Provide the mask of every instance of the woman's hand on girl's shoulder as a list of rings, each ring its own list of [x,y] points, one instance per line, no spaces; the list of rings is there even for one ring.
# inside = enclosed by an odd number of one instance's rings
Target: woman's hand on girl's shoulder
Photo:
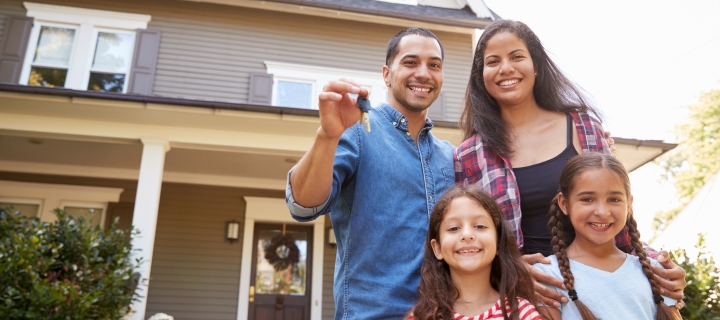
[[[537,300],[545,305],[559,308],[562,303],[568,303],[567,297],[560,293],[555,291],[545,285],[553,286],[565,289],[563,281],[539,270],[532,265],[536,263],[549,264],[552,262],[548,258],[539,253],[534,253],[536,254],[524,255],[520,258],[527,264],[529,272],[530,272],[534,280],[534,286]]]

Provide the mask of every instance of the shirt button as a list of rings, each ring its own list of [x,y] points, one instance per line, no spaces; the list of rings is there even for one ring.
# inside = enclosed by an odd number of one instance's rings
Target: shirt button
[[[408,135],[409,137],[410,133],[409,131],[408,131],[406,131],[406,135]]]
[[[396,126],[397,124],[397,122],[393,122],[393,126]]]
[[[430,196],[427,198],[431,201],[434,199],[432,198],[434,197]]]
[[[400,121],[401,122],[405,123],[403,122],[405,122],[405,118],[401,118]]]

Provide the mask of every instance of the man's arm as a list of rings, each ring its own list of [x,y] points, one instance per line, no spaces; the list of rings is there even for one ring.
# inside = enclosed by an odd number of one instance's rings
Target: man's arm
[[[316,137],[308,152],[300,159],[290,175],[289,180],[292,190],[292,195],[296,203],[304,207],[314,207],[322,204],[330,194],[332,187],[334,157],[341,136],[346,129],[358,122],[360,115],[355,99],[349,94],[356,94],[362,97],[367,97],[368,90],[347,79],[342,79],[331,82],[323,88],[323,92],[319,96],[319,112],[321,124],[317,131]]]

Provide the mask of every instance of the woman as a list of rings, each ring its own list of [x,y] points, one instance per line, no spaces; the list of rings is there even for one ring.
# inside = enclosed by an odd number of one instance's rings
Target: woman
[[[581,90],[564,75],[549,57],[540,41],[530,28],[523,23],[509,20],[498,20],[486,28],[477,45],[465,100],[466,105],[461,120],[461,126],[466,139],[455,151],[456,182],[467,184],[477,184],[494,197],[513,228],[518,245],[525,255],[524,260],[529,263],[550,261],[543,257],[552,254],[550,233],[547,227],[549,205],[557,193],[560,174],[567,161],[574,156],[586,152],[609,153],[609,148],[599,121],[598,113]],[[668,261],[664,266],[669,270],[655,270],[659,276],[677,280],[667,282],[666,290],[671,291],[668,295],[681,300],[685,271]],[[626,252],[633,252],[626,228],[615,239],[617,247]],[[535,274],[536,279],[555,284],[544,274]],[[550,297],[559,297],[538,287],[537,291]],[[553,302],[542,297],[546,305]]]

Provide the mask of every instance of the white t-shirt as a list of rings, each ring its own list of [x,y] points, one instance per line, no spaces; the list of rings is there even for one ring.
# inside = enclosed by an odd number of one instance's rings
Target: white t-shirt
[[[597,318],[605,320],[616,319],[655,319],[656,306],[648,279],[642,271],[642,267],[637,256],[627,255],[626,259],[622,266],[613,272],[608,272],[591,267],[570,259],[570,268],[574,276],[574,286],[579,299],[590,309]],[[562,319],[581,319],[575,304],[569,299],[568,291],[552,286],[547,286],[558,292],[564,294],[570,302],[561,304]],[[534,267],[559,279],[563,279],[558,266],[557,258],[553,255],[548,257],[552,264],[535,263]],[[675,305],[676,301],[670,298],[663,296],[665,304],[669,306]],[[661,266],[656,260],[648,258],[653,266]]]

